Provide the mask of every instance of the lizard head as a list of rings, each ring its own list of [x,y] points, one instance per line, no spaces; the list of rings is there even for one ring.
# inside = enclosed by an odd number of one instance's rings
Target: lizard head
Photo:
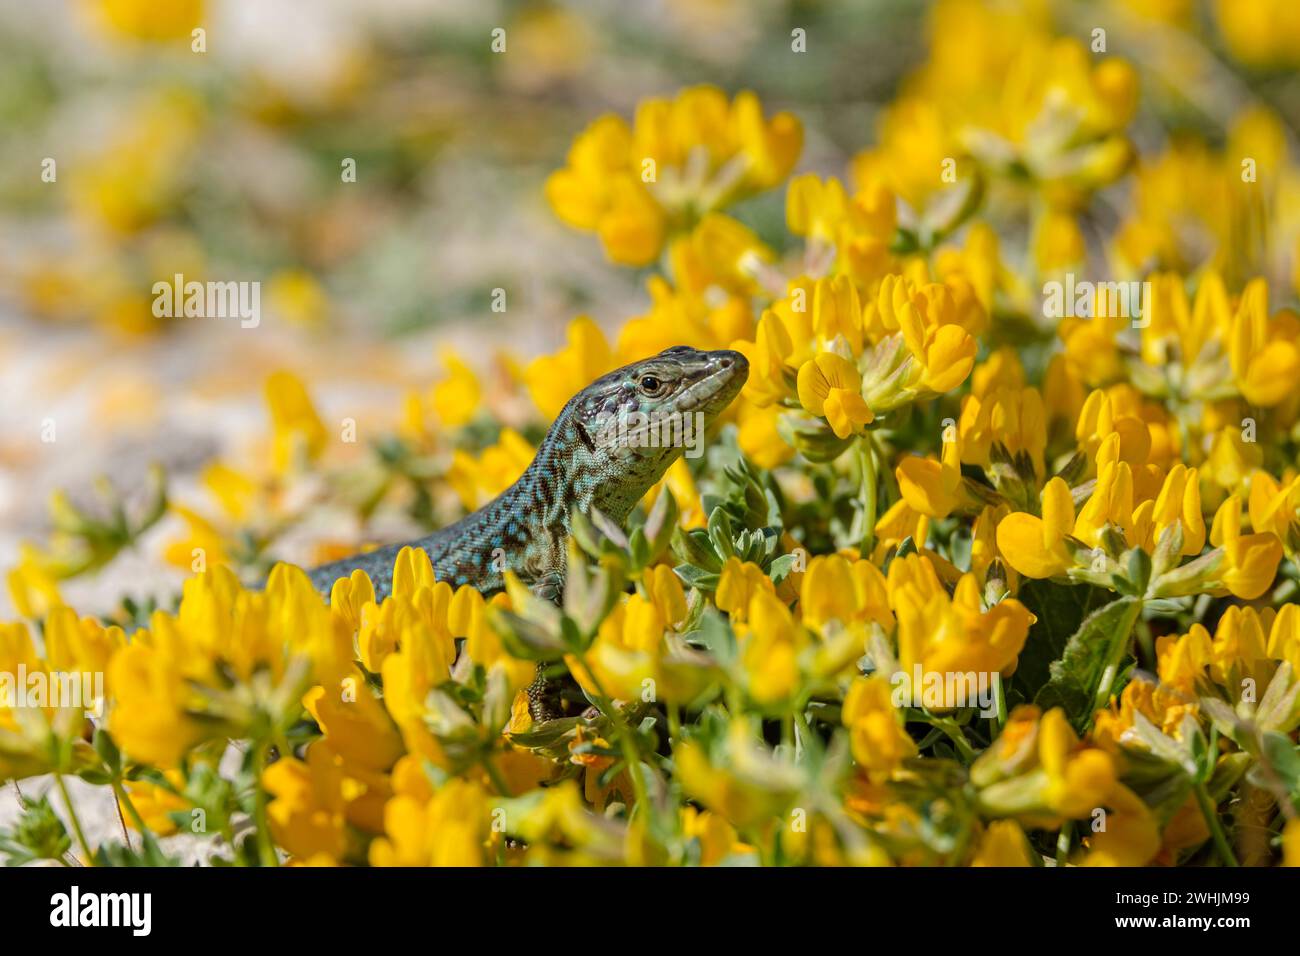
[[[619,521],[679,456],[696,457],[703,453],[704,431],[738,394],[748,377],[748,362],[741,353],[729,350],[702,351],[686,346],[674,347],[604,375],[574,397],[560,417],[591,485],[589,501]]]

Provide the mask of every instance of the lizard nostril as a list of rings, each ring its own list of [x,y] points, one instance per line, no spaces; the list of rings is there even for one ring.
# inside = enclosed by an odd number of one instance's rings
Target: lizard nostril
[[[748,364],[743,353],[731,350],[720,350],[712,355],[716,368],[728,371],[736,369],[747,372]]]

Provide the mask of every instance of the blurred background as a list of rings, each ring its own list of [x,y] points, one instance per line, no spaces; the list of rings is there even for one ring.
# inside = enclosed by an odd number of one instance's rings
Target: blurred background
[[[948,119],[984,108],[995,114],[1014,59],[1039,36],[1068,35],[1087,45],[1095,27],[1138,71],[1142,100],[1129,129],[1136,172],[1089,210],[1124,247],[1101,252],[1112,270],[1156,254],[1165,267],[1263,271],[1294,298],[1297,206],[1295,133],[1300,119],[1300,5],[1266,0],[1132,0],[1126,3],[860,0],[311,0],[0,0],[0,569],[9,574],[0,614],[31,613],[57,593],[84,613],[111,613],[125,594],[134,606],[176,591],[196,546],[254,570],[276,556],[304,563],[439,523],[448,505],[424,499],[420,480],[449,453],[421,422],[462,387],[535,442],[539,423],[517,386],[521,362],[562,345],[569,320],[584,312],[608,330],[650,308],[644,271],[611,268],[593,236],[566,228],[548,208],[543,185],[580,131],[607,111],[630,118],[639,100],[699,83],[758,93],[767,114],[788,109],[805,127],[799,170],[846,177],[860,151],[890,141],[894,175],[904,181],[926,117],[889,107],[915,93],[942,102],[937,83],[984,99],[947,98]],[[154,317],[152,285],[179,272],[188,280],[259,281],[262,316],[257,329],[229,319]],[[1235,136],[1272,158],[1269,208],[1240,210],[1211,185],[1236,168]],[[494,431],[468,430],[456,440],[481,472],[509,473],[526,454]],[[735,212],[779,251],[784,239],[784,196],[772,191]],[[1033,218],[1007,217],[1005,256],[1030,255]],[[330,467],[292,471],[284,465],[286,439],[304,442]],[[793,29],[807,31],[807,53],[791,56]],[[506,52],[492,52],[493,30],[505,29]]]

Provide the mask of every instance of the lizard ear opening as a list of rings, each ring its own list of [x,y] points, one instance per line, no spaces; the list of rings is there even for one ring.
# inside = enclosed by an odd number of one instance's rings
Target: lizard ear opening
[[[583,424],[580,420],[574,419],[575,428],[579,438],[589,451],[595,453],[595,445],[590,435]]]

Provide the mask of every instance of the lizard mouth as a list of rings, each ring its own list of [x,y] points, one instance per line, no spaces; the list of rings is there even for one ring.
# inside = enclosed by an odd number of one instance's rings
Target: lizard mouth
[[[677,409],[682,412],[702,411],[709,419],[717,415],[729,405],[747,381],[749,365],[744,355],[733,350],[719,350],[706,353],[708,358],[699,378],[693,382],[682,392]]]

